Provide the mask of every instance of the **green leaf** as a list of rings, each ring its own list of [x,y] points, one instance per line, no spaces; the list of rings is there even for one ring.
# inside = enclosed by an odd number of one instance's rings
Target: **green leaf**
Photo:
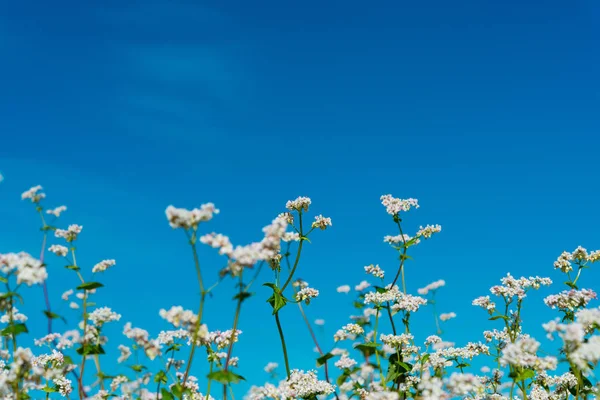
[[[168,381],[168,379],[165,371],[164,370],[160,370],[155,376],[154,378],[154,382],[166,384]]]
[[[243,302],[246,299],[252,296],[255,293],[246,292],[242,292],[237,294],[233,297],[233,300],[238,300],[238,299]]]
[[[98,288],[105,286],[104,285],[98,282],[87,282],[77,286],[76,290],[90,290]]]
[[[1,277],[0,275],[0,282],[3,283],[7,283],[8,281],[8,279],[4,277]]]
[[[262,286],[267,286],[273,288],[273,294],[266,301],[272,306],[273,310],[273,315],[275,314],[282,308],[287,304],[287,300],[282,295],[279,288],[273,283],[266,283]]]
[[[317,367],[319,367],[325,364],[327,361],[328,360],[334,357],[334,355],[330,353],[327,353],[317,358],[316,363],[317,361]]]
[[[368,342],[370,343],[364,343],[354,346],[354,348],[362,352],[366,355],[368,356],[369,355],[374,354],[378,347],[380,347],[379,343]]]
[[[496,320],[501,319],[508,321],[510,319],[507,316],[503,315],[496,315],[498,316],[494,316],[488,319],[492,321]]]
[[[105,352],[101,345],[86,343],[85,346],[82,346],[77,349],[76,352],[81,355],[90,355],[105,354]]]
[[[575,284],[569,281],[568,281],[564,283],[566,284],[566,285],[573,289],[576,289],[577,291],[578,288]]]
[[[147,367],[143,365],[139,364],[134,365],[130,366],[131,369],[136,372],[141,372],[145,369],[147,369]]]
[[[0,294],[0,299],[8,299],[15,298],[19,300],[22,305],[24,303],[23,299],[21,295],[15,292],[7,292],[1,295]]]
[[[43,388],[42,387],[42,391],[46,392],[47,393],[54,393],[59,391],[54,387],[51,387],[47,386]]]
[[[16,324],[10,325],[0,331],[0,336],[16,336],[22,333],[28,333],[28,329],[24,323],[18,323]]]
[[[60,319],[65,323],[67,323],[66,319],[63,317],[55,313],[51,312],[47,310],[44,310],[43,312],[46,316],[47,318],[52,319]]]
[[[64,267],[67,269],[76,271],[80,271],[80,267],[79,267],[75,265],[68,265]]]
[[[175,400],[174,396],[166,389],[164,388],[161,389],[162,400]]]
[[[207,378],[213,380],[222,384],[237,384],[242,380],[246,379],[240,375],[236,374],[231,371],[218,370],[212,372],[207,375]]]
[[[525,381],[525,380],[533,378],[535,375],[535,371],[531,369],[525,369],[518,374],[516,378],[517,381]]]

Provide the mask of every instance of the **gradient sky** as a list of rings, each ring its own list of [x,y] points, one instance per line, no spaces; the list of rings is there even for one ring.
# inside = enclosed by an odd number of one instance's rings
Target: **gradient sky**
[[[348,320],[351,299],[335,292],[335,287],[364,280],[363,265],[378,263],[392,275],[396,264],[396,254],[382,242],[383,235],[396,233],[378,198],[381,194],[418,198],[422,207],[406,217],[406,229],[413,234],[420,224],[440,223],[444,232],[417,247],[406,271],[409,291],[442,277],[448,284],[440,294],[440,312],[455,311],[459,318],[446,324],[448,341],[482,340],[481,330],[496,326],[469,304],[506,274],[548,276],[556,281],[555,292],[563,280],[551,264],[562,251],[581,245],[591,250],[600,247],[600,223],[597,149],[600,143],[600,5],[594,1],[514,1],[327,2],[235,1],[122,1],[4,2],[0,6],[0,74],[0,171],[6,179],[0,186],[0,252],[24,250],[38,254],[41,239],[38,220],[31,206],[20,201],[20,192],[41,183],[48,194],[47,206],[68,205],[62,224],[79,223],[85,227],[79,244],[80,264],[90,267],[103,258],[116,258],[118,265],[104,276],[98,299],[124,316],[110,331],[118,335],[127,320],[156,334],[163,327],[157,310],[175,305],[195,308],[197,289],[192,261],[182,232],[172,232],[163,214],[168,204],[191,208],[212,200],[222,213],[203,230],[227,233],[237,245],[260,239],[261,228],[283,209],[286,200],[303,195],[313,198],[312,212],[333,217],[333,229],[316,233],[306,252],[298,274],[322,292],[308,308],[309,317],[328,321],[319,333],[325,349],[333,346],[331,335]],[[257,295],[241,311],[240,373],[256,384],[268,378],[261,368],[269,361],[283,362],[265,288],[256,286]],[[295,307],[285,308],[283,323],[290,342],[292,367],[313,368],[312,344]],[[233,319],[232,281],[225,282],[209,307],[209,327],[228,330]],[[77,282],[56,258],[49,258],[49,285],[55,309],[74,319],[59,295]],[[526,321],[541,338],[539,324],[557,316],[544,310],[542,298],[553,290],[531,295]],[[32,288],[28,305],[31,332],[43,332],[41,288]],[[209,248],[200,249],[207,280],[214,279],[223,262]],[[423,310],[421,333],[434,333],[430,311]],[[599,271],[587,270],[589,288],[600,279]],[[110,357],[121,340],[114,337]],[[265,272],[258,283],[271,279]]]

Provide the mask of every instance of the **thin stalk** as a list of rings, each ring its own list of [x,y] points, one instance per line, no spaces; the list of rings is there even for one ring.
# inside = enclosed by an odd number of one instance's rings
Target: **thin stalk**
[[[288,379],[291,377],[289,363],[286,345],[284,336],[279,318],[279,312],[275,312],[275,318],[279,334],[281,341],[284,358],[285,362],[286,372]]]
[[[194,230],[191,236],[186,229],[186,236],[188,237],[192,250],[195,268],[200,291],[200,301],[198,315],[193,337],[192,340],[192,346],[185,371],[182,385],[185,386],[188,378],[197,343],[198,332],[201,326],[201,323],[206,294],[204,287],[196,244],[196,233]]]
[[[232,332],[226,359],[225,362],[224,371],[226,372],[228,369],[233,347],[235,341],[238,323],[241,310],[242,303],[244,299],[243,295],[244,289],[243,283],[242,279],[243,269],[239,277],[239,293],[233,325]],[[227,384],[223,384],[223,399],[227,400]]]

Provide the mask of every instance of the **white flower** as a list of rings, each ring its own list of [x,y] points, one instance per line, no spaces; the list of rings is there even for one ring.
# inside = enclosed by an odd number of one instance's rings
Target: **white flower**
[[[301,196],[293,200],[287,201],[286,206],[286,208],[290,211],[308,211],[309,206],[311,203],[311,199],[307,197],[303,197]]]
[[[82,226],[76,224],[72,224],[71,226],[70,224],[67,230],[60,229],[56,229],[55,232],[55,237],[59,238],[63,238],[68,242],[72,242],[77,239],[78,235],[80,234],[82,230]]]
[[[350,358],[346,355],[344,354],[339,360],[334,363],[335,366],[341,369],[351,368],[354,367],[357,363],[354,359]]]
[[[196,228],[200,222],[206,222],[211,220],[215,214],[220,213],[213,203],[201,204],[200,208],[196,208],[189,210],[182,208],[177,208],[171,205],[167,207],[165,212],[170,225],[173,229],[180,228],[187,229]]]
[[[100,262],[95,265],[92,270],[93,273],[100,272],[102,272],[116,264],[116,261],[113,259],[108,259]]]
[[[130,348],[126,346],[122,345],[119,345],[118,348],[120,352],[120,356],[117,361],[119,362],[117,363],[121,363],[125,361],[130,357],[132,353]]]
[[[319,295],[319,291],[315,289],[307,287],[305,287],[297,292],[296,296],[296,300],[299,301],[303,301],[307,304],[309,304],[311,299],[315,298]]]
[[[430,238],[433,234],[441,232],[441,228],[442,229],[440,225],[436,224],[437,225],[428,225],[425,227],[420,226],[420,228],[418,232],[417,231],[417,236],[426,238],[426,239]]]
[[[456,317],[456,314],[453,312],[449,312],[451,313],[443,313],[439,315],[440,320],[442,321],[446,321],[452,319]]]
[[[48,250],[56,255],[60,257],[64,257],[68,254],[69,250],[67,247],[60,245],[51,245]]]
[[[343,285],[341,286],[340,286],[336,289],[338,293],[349,293],[351,289],[349,285]]]
[[[61,214],[63,212],[67,210],[67,207],[63,205],[50,210],[47,210],[46,213],[52,215],[53,215],[58,218]]]
[[[322,216],[323,215],[319,215],[315,217],[315,220],[312,224],[312,228],[320,228],[321,230],[325,230],[328,226],[332,226],[331,218],[327,218]]]
[[[432,292],[436,290],[441,287],[445,286],[445,281],[443,280],[438,280],[429,284],[423,288],[418,289],[418,294],[423,295],[427,295],[430,291]]]
[[[391,215],[397,215],[401,211],[409,211],[411,207],[419,208],[418,201],[412,198],[404,199],[406,200],[395,198],[389,194],[381,196],[382,203],[386,208],[387,213]]]
[[[269,362],[264,368],[264,371],[268,373],[273,373],[278,366],[279,366],[278,363],[273,362]]]
[[[383,279],[385,274],[383,270],[378,266],[380,265],[376,265],[370,264],[372,265],[365,266],[364,268],[367,273],[379,278]]]
[[[88,315],[88,319],[96,326],[102,326],[104,323],[112,321],[118,321],[121,317],[121,315],[114,312],[108,307],[101,307],[96,309]]]
[[[40,190],[43,190],[42,186],[38,185],[33,187],[22,193],[21,198],[23,199],[21,200],[30,199],[32,203],[36,203],[40,201],[42,199],[46,197],[46,195]]]

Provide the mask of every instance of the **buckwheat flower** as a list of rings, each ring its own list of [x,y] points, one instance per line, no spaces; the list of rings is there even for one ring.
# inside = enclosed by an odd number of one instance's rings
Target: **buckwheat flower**
[[[349,339],[354,340],[356,336],[348,334],[347,332],[342,329],[339,329],[334,335],[334,342],[336,342]]]
[[[433,234],[441,232],[441,228],[442,229],[440,225],[436,224],[437,225],[428,225],[425,227],[420,226],[420,228],[418,232],[417,231],[417,236],[426,238],[426,239],[430,238]]]
[[[361,335],[364,333],[364,329],[359,325],[355,324],[346,324],[342,329],[346,332],[353,335]]]
[[[453,312],[449,312],[451,313],[443,313],[439,315],[440,320],[442,321],[446,321],[452,319],[456,317],[456,314]]]
[[[311,199],[307,197],[303,197],[301,196],[293,200],[287,201],[286,206],[286,208],[290,211],[308,211],[308,209],[311,203]]]
[[[72,309],[79,309],[79,305],[76,302],[72,301],[69,303],[69,307]]]
[[[107,259],[109,260],[104,260],[96,264],[92,269],[92,273],[103,272],[117,263],[114,259]]]
[[[587,261],[589,256],[588,255],[587,250],[581,246],[579,246],[573,251],[572,255],[572,259],[576,261]]]
[[[573,270],[572,266],[570,262],[572,260],[572,256],[569,252],[564,251],[554,263],[554,268],[556,269],[560,269],[562,272],[567,273]]]
[[[68,253],[69,251],[67,247],[60,245],[53,245],[48,248],[48,250],[51,252],[60,257],[65,257]]]
[[[418,200],[410,198],[408,199],[401,199],[395,198],[388,194],[380,197],[382,203],[386,208],[387,213],[394,216],[398,214],[399,212],[404,211],[406,212],[410,210],[411,207],[419,208]]]
[[[490,296],[482,296],[473,300],[472,305],[482,307],[492,314],[496,307],[495,303],[491,301]]]
[[[45,212],[48,214],[53,215],[58,218],[61,214],[62,213],[67,210],[67,207],[63,205],[61,206],[60,206],[50,210],[50,209]]]
[[[117,376],[111,381],[110,388],[112,392],[116,392],[121,385],[123,383],[128,382],[128,378],[126,376],[120,375],[121,376]]]
[[[585,329],[589,331],[595,328],[600,329],[600,307],[592,309],[582,309],[578,311],[575,315],[578,323],[585,327]]]
[[[404,334],[396,335],[388,334],[390,335],[380,334],[380,339],[383,343],[394,348],[399,348],[410,344],[414,338],[412,334]]]
[[[37,346],[42,346],[47,344],[51,344],[56,340],[60,339],[61,335],[58,333],[51,333],[39,339],[34,339],[34,344]]]
[[[213,203],[201,204],[200,208],[196,208],[189,210],[182,208],[177,208],[171,205],[167,207],[165,212],[170,225],[174,229],[180,228],[187,229],[191,228],[196,229],[199,223],[210,221],[214,215],[220,212]]]
[[[421,297],[400,293],[396,294],[396,303],[392,306],[392,310],[396,311],[415,312],[422,306],[427,304],[428,302],[427,300]]]
[[[442,342],[442,340],[439,336],[435,335],[431,335],[427,337],[425,341],[425,345],[429,346],[430,345]]]
[[[63,376],[61,376],[53,379],[53,383],[56,385],[61,396],[65,397],[69,396],[72,391],[72,381]]]
[[[23,199],[21,200],[30,199],[32,203],[36,203],[40,201],[42,199],[46,197],[46,195],[40,190],[43,190],[42,186],[38,185],[33,187],[22,193],[21,198]]]
[[[345,293],[345,294],[349,293],[351,289],[349,285],[343,285],[338,287],[337,287],[336,291],[339,293]]]
[[[196,315],[193,311],[189,310],[184,310],[182,306],[172,306],[170,310],[161,309],[159,312],[160,317],[164,319],[170,323],[176,328],[181,327],[188,329],[195,326],[198,319]]]
[[[430,291],[432,292],[440,288],[441,287],[445,286],[445,281],[443,280],[439,280],[429,284],[423,288],[418,289],[418,294],[423,295],[427,295]]]
[[[378,266],[380,265],[374,265],[372,264],[364,267],[366,273],[370,274],[378,278],[379,278],[383,279],[385,274],[383,270]]]
[[[309,286],[308,282],[305,281],[299,278],[293,282],[292,285],[293,287],[303,289],[303,288],[307,288]]]
[[[587,342],[583,343],[574,351],[569,354],[568,355],[569,360],[575,364],[581,371],[588,372],[590,369],[590,364],[595,365],[600,361],[600,336],[595,335],[589,338]]]
[[[571,290],[562,292],[558,294],[548,296],[544,300],[545,304],[553,309],[557,308],[561,310],[568,310],[572,311],[577,308],[584,307],[592,300],[597,298],[597,294],[593,290],[587,289],[578,290],[572,289]]]
[[[55,232],[55,237],[64,239],[68,242],[72,242],[75,241],[82,230],[82,226],[75,224],[70,224],[67,230],[60,229],[56,229]]]
[[[160,344],[169,346],[173,345],[176,339],[190,339],[190,330],[180,329],[179,330],[161,331],[159,334],[157,339]]]
[[[23,322],[27,321],[28,317],[25,315],[21,313],[19,313],[17,308],[13,306],[13,307],[5,311],[5,314],[0,317],[0,323],[9,323],[11,320],[11,313],[13,322]]]
[[[340,369],[348,369],[353,367],[358,363],[353,359],[345,355],[341,355],[343,356],[333,364]]]
[[[131,356],[132,352],[130,348],[124,345],[119,345],[118,348],[119,352],[120,350],[120,355],[117,361],[119,362],[117,363],[121,363],[125,361]]]
[[[371,285],[367,281],[363,280],[364,281],[361,281],[359,285],[355,286],[355,290],[360,292],[370,287]]]
[[[315,220],[312,224],[312,228],[318,228],[322,230],[325,230],[328,226],[332,226],[331,218],[327,218],[322,216],[323,215],[319,215],[315,217]]]
[[[297,301],[304,301],[307,305],[309,304],[311,299],[315,298],[319,295],[319,291],[318,290],[307,287],[298,291],[295,296]]]
[[[281,240],[285,242],[299,241],[300,240],[300,236],[299,233],[295,232],[285,232],[282,237]]]
[[[600,260],[600,250],[595,250],[597,251],[592,251],[589,256],[588,259],[590,262],[594,263]]]
[[[335,387],[327,382],[318,380],[316,373],[313,371],[309,371],[305,372],[300,370],[292,370],[290,377],[284,384],[291,390],[288,395],[282,396],[282,398],[289,398],[291,397],[301,399],[315,398],[324,395],[326,396],[331,394],[335,391]],[[293,393],[293,395],[289,395],[289,394]]]
[[[270,374],[271,373],[273,373],[278,367],[279,366],[278,363],[273,362],[269,362],[264,368],[264,371]]]
[[[101,326],[105,323],[113,321],[118,321],[121,317],[121,315],[114,312],[108,307],[101,307],[96,309],[88,315],[88,319],[96,326]]]
[[[500,363],[505,366],[510,364],[514,366],[527,368],[535,365],[538,358],[536,354],[540,344],[534,338],[524,337],[513,343],[507,343],[502,351],[502,355],[500,358]]]
[[[293,224],[294,220],[294,217],[292,213],[288,212],[283,212],[285,213],[280,213],[278,216],[278,218],[282,218],[283,219],[289,224]]]
[[[322,326],[325,324],[325,320],[323,319],[317,319],[314,321],[315,325]]]
[[[473,392],[478,393],[481,395],[484,393],[485,388],[476,376],[472,374],[468,373],[452,373],[447,383],[447,386],[454,396],[467,396]]]

